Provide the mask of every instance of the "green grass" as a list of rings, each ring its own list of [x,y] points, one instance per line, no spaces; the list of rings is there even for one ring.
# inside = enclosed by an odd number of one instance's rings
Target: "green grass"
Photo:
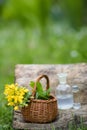
[[[86,51],[87,45],[87,27],[84,27],[82,28],[78,31],[74,30],[71,28],[66,24],[60,23],[62,24],[50,24],[45,31],[44,36],[40,29],[36,28],[23,27],[18,23],[9,23],[7,24],[0,24],[0,86],[0,130],[12,130],[12,125],[11,127],[12,121],[12,109],[7,106],[4,97],[3,93],[4,89],[4,85],[7,83],[11,83],[14,82],[14,73],[15,65],[18,64],[53,64],[64,63],[64,64],[68,63],[72,63],[87,62],[87,49]],[[77,129],[80,130],[87,130],[85,129]]]

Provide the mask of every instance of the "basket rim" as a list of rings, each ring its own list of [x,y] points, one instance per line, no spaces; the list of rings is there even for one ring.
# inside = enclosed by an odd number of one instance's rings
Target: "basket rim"
[[[52,98],[46,100],[40,99],[34,99],[31,101],[35,102],[39,102],[48,103],[57,101],[57,99],[53,96],[51,95]]]

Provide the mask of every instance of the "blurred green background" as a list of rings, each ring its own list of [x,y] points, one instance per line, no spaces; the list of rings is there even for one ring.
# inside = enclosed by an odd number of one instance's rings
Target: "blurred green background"
[[[3,94],[4,86],[6,83],[10,83],[14,82],[14,73],[15,65],[18,64],[55,64],[62,63],[60,64],[74,63],[87,62],[87,1],[85,0],[30,0],[0,0],[0,86],[1,84],[0,91],[0,130],[12,130],[11,124],[12,122],[12,112],[11,114],[12,109],[7,106]]]

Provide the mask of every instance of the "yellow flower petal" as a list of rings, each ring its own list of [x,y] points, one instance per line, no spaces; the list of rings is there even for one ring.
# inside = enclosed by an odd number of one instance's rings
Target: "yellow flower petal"
[[[14,110],[18,110],[19,108],[20,107],[16,106],[15,105]]]

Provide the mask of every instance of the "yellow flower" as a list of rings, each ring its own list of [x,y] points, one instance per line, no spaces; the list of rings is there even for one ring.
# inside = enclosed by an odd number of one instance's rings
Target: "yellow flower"
[[[19,108],[20,107],[16,106],[15,105],[14,110],[18,110]]]
[[[9,106],[14,106],[14,103],[13,102],[9,102],[8,105]]]
[[[14,98],[14,100],[15,105],[18,101],[18,98],[19,97],[15,96],[14,96],[13,100]]]
[[[13,106],[16,111],[18,109],[18,105],[19,106],[23,104],[26,104],[26,100],[25,100],[27,93],[28,95],[29,90],[24,87],[19,87],[18,84],[10,84],[12,85],[6,84],[5,87],[5,89],[4,93],[8,102],[8,103],[9,106]],[[28,102],[28,98],[27,96],[27,100]]]

